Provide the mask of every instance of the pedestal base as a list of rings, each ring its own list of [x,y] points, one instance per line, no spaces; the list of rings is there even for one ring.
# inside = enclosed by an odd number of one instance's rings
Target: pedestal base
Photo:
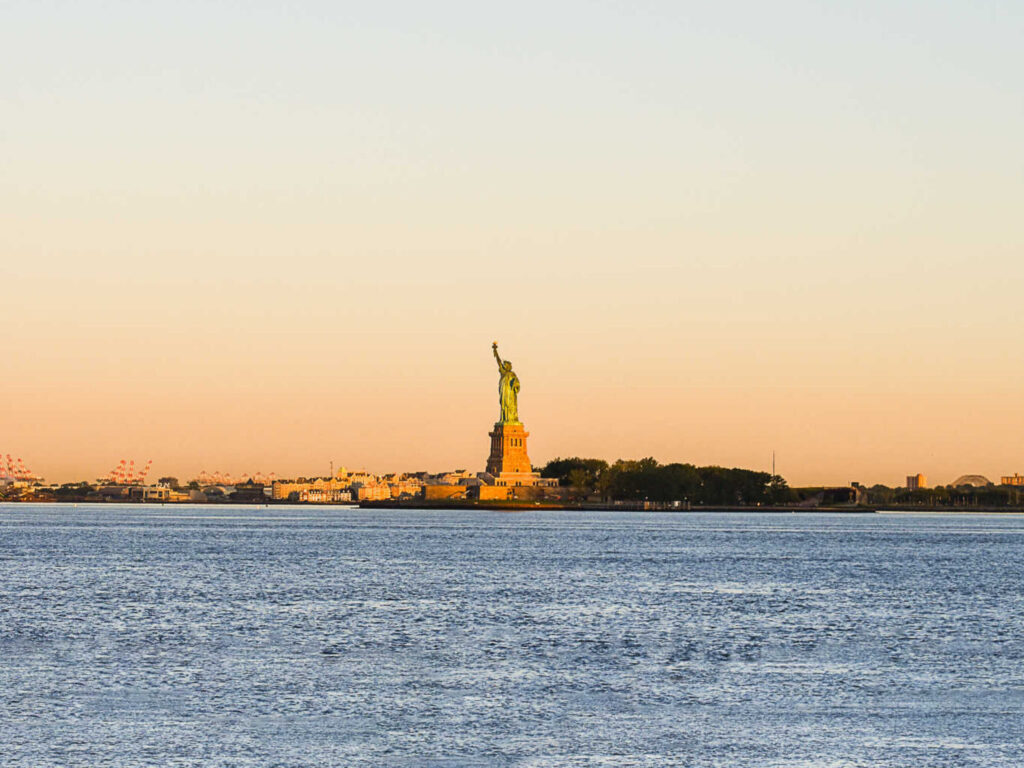
[[[529,434],[521,423],[499,423],[495,424],[494,429],[489,435],[491,439],[491,449],[486,468],[487,473],[494,477],[493,486],[497,488],[541,488],[557,486],[557,480],[542,477],[533,471],[527,451],[527,440]],[[496,490],[487,492],[492,499],[501,496],[501,491]]]
[[[495,424],[493,431],[489,433],[491,440],[491,448],[485,471],[496,477],[505,474],[528,475],[532,474],[532,467],[527,452],[527,439],[529,435],[522,424],[508,424],[499,422]]]

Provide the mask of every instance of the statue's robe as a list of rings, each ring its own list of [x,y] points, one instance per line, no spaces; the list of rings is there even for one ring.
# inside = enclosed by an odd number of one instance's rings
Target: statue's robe
[[[504,423],[513,423],[518,422],[518,415],[517,398],[520,387],[520,383],[518,378],[512,371],[507,371],[502,373],[499,383],[499,394],[501,410],[501,421]]]

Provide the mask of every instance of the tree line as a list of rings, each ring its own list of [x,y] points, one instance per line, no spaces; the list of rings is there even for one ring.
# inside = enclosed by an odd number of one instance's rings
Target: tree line
[[[910,490],[905,488],[893,488],[882,485],[876,485],[866,489],[867,502],[872,505],[881,507],[888,506],[905,507],[909,506],[962,508],[969,507],[1009,507],[1018,508],[1024,505],[1024,487],[990,484],[982,486],[940,486]]]
[[[561,486],[567,487],[573,497],[582,500],[596,493],[604,501],[684,502],[693,505],[723,506],[791,503],[797,499],[782,477],[765,472],[715,466],[697,466],[686,463],[661,464],[652,457],[635,460],[618,460],[611,464],[601,459],[575,457],[561,458],[551,460],[539,470],[543,477],[557,478]]]
[[[942,486],[913,490],[877,485],[871,487],[839,488],[809,487],[791,488],[783,478],[766,472],[682,463],[661,464],[652,457],[635,460],[619,460],[610,464],[603,459],[575,457],[558,457],[537,470],[544,477],[558,479],[560,485],[568,489],[571,498],[580,501],[597,496],[604,502],[626,501],[676,502],[712,506],[794,505],[803,506],[860,504],[881,508],[933,507],[938,508],[1024,508],[1024,487],[989,484],[985,486]]]

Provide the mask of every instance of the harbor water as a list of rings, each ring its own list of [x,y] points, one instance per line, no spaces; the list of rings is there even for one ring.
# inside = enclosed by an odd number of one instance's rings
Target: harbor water
[[[445,766],[719,766],[723,768],[1021,766],[1024,758],[1024,516],[399,511],[277,506],[2,505],[0,509],[0,765],[34,768],[45,766]]]

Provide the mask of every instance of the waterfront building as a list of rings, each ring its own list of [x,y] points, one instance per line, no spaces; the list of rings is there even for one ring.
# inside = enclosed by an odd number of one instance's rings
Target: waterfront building
[[[906,481],[906,486],[907,490],[917,490],[926,488],[927,484],[926,477],[922,474],[919,473],[915,475],[907,476]]]
[[[142,488],[142,500],[148,502],[166,502],[170,500],[171,494],[171,489],[166,486],[149,486]]]
[[[424,483],[416,479],[400,476],[388,481],[387,485],[390,491],[390,497],[396,499],[414,497],[418,497],[423,495]]]
[[[352,501],[384,501],[392,499],[423,497],[424,480],[419,477],[396,473],[379,476],[364,471],[349,473],[343,468],[333,477],[301,478],[274,482],[271,496],[276,500],[288,500],[313,503],[332,503]]]
[[[348,490],[325,490],[321,488],[311,488],[300,492],[298,501],[313,503],[342,503],[352,501],[352,493]]]
[[[282,480],[273,482],[271,497],[276,500],[300,500],[302,494],[311,491],[316,491],[320,494],[329,494],[335,491],[349,490],[352,484],[346,479],[330,478],[315,478],[311,480],[302,478],[295,480]]]
[[[1011,486],[1024,486],[1024,477],[1014,472],[1014,476],[1005,476],[1001,477],[1001,484]]]
[[[353,498],[359,501],[386,501],[392,498],[390,486],[386,484],[380,483],[367,484],[357,483],[352,486]]]

